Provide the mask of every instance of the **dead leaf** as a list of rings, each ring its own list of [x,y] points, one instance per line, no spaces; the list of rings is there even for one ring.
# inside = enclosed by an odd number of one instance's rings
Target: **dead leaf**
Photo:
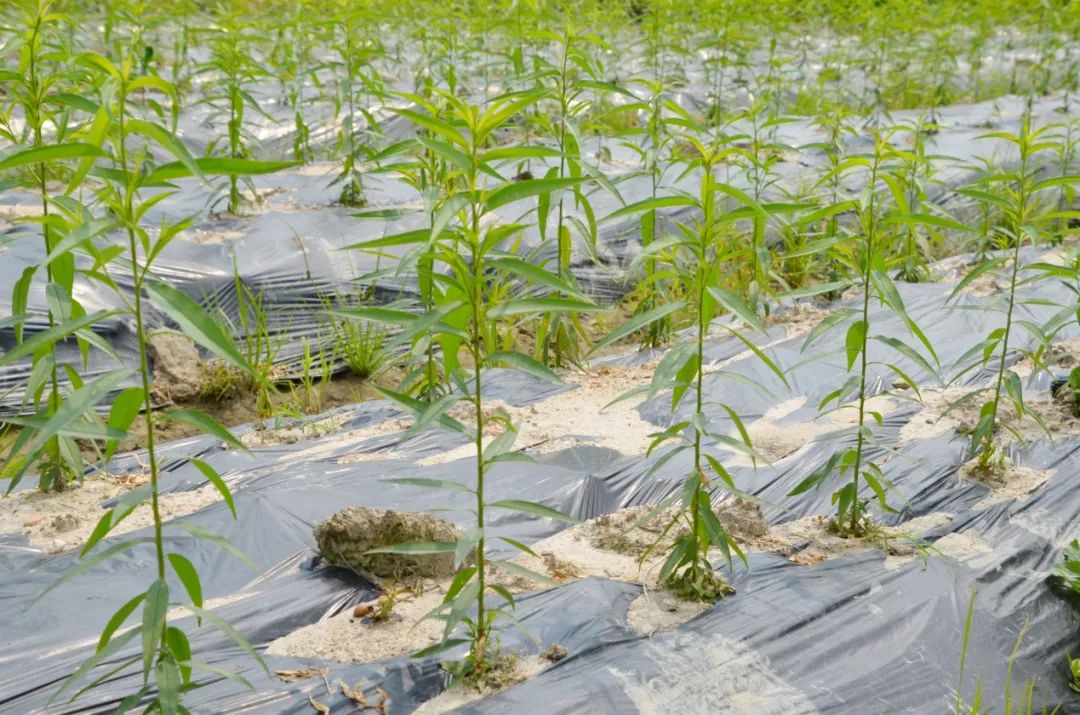
[[[323,715],[332,715],[329,707],[317,701],[309,694],[309,701],[313,708],[317,711]]]
[[[321,676],[325,677],[327,670],[309,667],[292,670],[276,670],[275,673],[279,678],[285,682],[293,682],[317,676]]]

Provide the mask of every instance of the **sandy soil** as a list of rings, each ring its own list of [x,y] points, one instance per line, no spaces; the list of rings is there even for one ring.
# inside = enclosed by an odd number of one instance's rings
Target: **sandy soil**
[[[481,699],[497,691],[532,678],[551,665],[550,661],[537,656],[515,658],[508,672],[500,676],[504,682],[501,687],[479,690],[462,686],[452,687],[444,691],[434,698],[423,703],[414,713],[418,715],[440,715]]]
[[[963,388],[923,389],[924,406],[900,431],[902,441],[917,441],[932,438],[953,430],[963,433],[970,433],[978,423],[981,406],[992,397],[992,390],[984,390],[982,395],[972,397],[950,409],[956,401],[973,393],[970,389]],[[1076,417],[1063,405],[1045,400],[1036,401],[1034,394],[1025,399],[1026,414],[1019,421],[1010,400],[1006,396],[1000,400],[998,411],[999,428],[997,438],[1004,445],[1016,441],[1016,431],[1025,442],[1080,435],[1080,418]],[[1037,414],[1046,426],[1045,430],[1033,416]]]
[[[93,475],[87,477],[81,486],[75,485],[60,494],[45,494],[35,491],[22,492],[0,499],[0,534],[21,533],[28,537],[30,545],[47,553],[55,553],[83,547],[104,512],[103,503],[117,497],[135,487],[147,483],[146,475]],[[162,494],[159,498],[159,507],[164,520],[185,516],[222,500],[219,493],[211,484],[193,491]],[[139,506],[109,533],[116,536],[149,526],[153,523],[150,504],[146,503]]]
[[[813,419],[800,422],[782,421],[789,415],[805,405],[806,396],[798,396],[774,405],[758,419],[745,425],[755,451],[770,462],[776,462],[797,452],[822,435],[855,425],[858,419],[857,405],[848,404]],[[884,416],[898,407],[900,403],[886,394],[867,399],[866,408],[868,412],[877,412]],[[749,466],[752,462],[749,456],[739,453],[726,460],[727,466]],[[737,438],[738,434],[732,430],[731,436]]]
[[[652,440],[650,436],[664,429],[642,419],[636,408],[644,401],[644,395],[610,404],[629,390],[649,384],[655,366],[650,364],[633,367],[601,366],[588,373],[567,375],[565,379],[576,388],[523,407],[512,407],[500,401],[487,402],[488,409],[501,412],[510,418],[518,432],[515,446],[536,453],[554,452],[577,444],[587,444],[611,448],[627,455],[645,454]],[[470,444],[420,461],[422,465],[438,464],[475,456],[475,447]],[[469,410],[457,410],[452,414],[470,427],[476,423]],[[492,424],[485,441],[490,441],[501,430]]]
[[[880,549],[891,555],[909,557],[914,555],[920,546],[919,537],[927,531],[948,523],[954,517],[946,513],[931,513],[908,521],[896,526],[881,526],[872,534],[864,538],[842,538],[827,531],[827,519],[819,516],[812,516],[769,527],[768,534],[751,542],[751,547],[758,550],[776,552],[785,556],[794,563],[809,565],[856,553]]]
[[[657,583],[659,567],[677,532],[674,528],[639,565],[640,556],[659,538],[664,525],[675,512],[667,510],[644,524],[639,524],[652,507],[632,507],[568,528],[531,546],[536,555],[520,554],[512,562],[561,583],[589,577],[600,577],[646,585],[643,597],[634,601],[628,616],[631,625],[647,636],[669,630],[707,609],[709,605],[680,601],[662,592]],[[307,626],[273,642],[267,651],[272,654],[326,659],[352,663],[375,662],[427,647],[440,641],[443,625],[435,620],[417,621],[441,603],[450,581],[428,579],[404,593],[396,601],[391,619],[376,623],[344,613]],[[509,574],[492,566],[489,577],[516,593],[545,587],[551,584]],[[764,531],[764,524],[747,526],[733,519],[727,523],[737,539],[744,536],[743,530]],[[718,551],[710,556],[718,565],[723,560]],[[738,514],[747,514],[747,507],[740,505]]]
[[[972,460],[962,466],[958,473],[959,479],[983,485],[991,491],[975,505],[975,509],[984,509],[1009,500],[1024,501],[1037,489],[1054,475],[1053,470],[1039,470],[1008,464],[1003,465],[1003,470],[998,473],[984,474],[978,469],[977,460]]]
[[[254,429],[241,436],[240,440],[248,449],[252,448],[293,444],[300,441],[321,438],[334,431],[341,425],[343,418],[339,415],[332,415],[324,419],[277,428],[263,429]]]
[[[765,320],[766,326],[774,326],[781,325],[785,327],[789,339],[807,334],[815,327],[835,311],[831,309],[818,307],[809,303],[797,303],[785,309],[771,314]]]

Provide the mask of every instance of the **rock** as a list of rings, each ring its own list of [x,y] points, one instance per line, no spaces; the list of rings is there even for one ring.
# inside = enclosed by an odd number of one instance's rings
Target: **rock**
[[[314,532],[318,548],[326,561],[333,565],[350,568],[365,575],[394,580],[417,577],[426,578],[445,578],[455,574],[453,553],[424,554],[365,553],[372,549],[409,542],[455,541],[458,537],[458,528],[448,522],[423,512],[405,512],[354,506],[337,512],[316,526]]]
[[[33,515],[26,518],[23,523],[23,527],[31,527],[39,525],[45,518],[43,514],[39,513]]]
[[[729,533],[737,540],[744,541],[765,536],[768,530],[768,525],[763,516],[760,507],[757,503],[739,498],[735,498],[721,504],[716,511],[718,517]]]
[[[148,354],[153,370],[153,390],[164,399],[175,401],[181,401],[195,398],[199,392],[202,376],[199,368],[200,360],[198,351],[193,341],[185,336],[174,333],[158,333],[151,336],[148,341]]]

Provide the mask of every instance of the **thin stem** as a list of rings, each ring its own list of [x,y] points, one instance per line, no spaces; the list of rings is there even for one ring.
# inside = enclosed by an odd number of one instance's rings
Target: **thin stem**
[[[483,436],[484,418],[482,403],[482,385],[481,370],[483,330],[481,310],[482,290],[484,280],[481,257],[480,216],[479,208],[475,200],[471,206],[471,266],[472,276],[471,315],[472,329],[471,352],[474,365],[473,370],[475,418],[476,426],[475,444],[477,464],[476,503],[477,524],[480,530],[476,551],[478,590],[475,635],[473,646],[475,672],[479,676],[484,671],[487,634],[485,600],[486,581],[485,542],[483,531],[485,524],[485,506],[484,499],[485,473]],[[477,145],[473,140],[471,147],[471,166],[475,167],[478,163]],[[475,196],[477,185],[475,168],[470,174],[470,194]]]
[[[1025,128],[1021,150],[1020,180],[1015,210],[1016,214],[1013,228],[1014,240],[1006,321],[998,367],[991,412],[990,428],[984,439],[984,444],[979,462],[985,467],[990,461],[993,450],[993,437],[996,424],[1005,372],[1015,303],[1017,279],[1020,265],[1020,252],[1022,244],[1023,227],[1026,219],[1027,187],[1027,137]]]
[[[159,471],[155,446],[155,435],[151,389],[151,380],[147,352],[147,343],[142,310],[142,288],[148,267],[139,272],[137,243],[134,221],[134,193],[132,182],[136,180],[129,170],[125,136],[125,125],[127,94],[126,78],[121,81],[119,100],[118,119],[120,166],[127,179],[123,195],[124,220],[128,237],[134,292],[134,313],[139,353],[139,370],[144,401],[144,415],[147,434],[147,448],[150,471],[151,503],[158,579],[165,579],[165,559],[162,534],[162,522],[159,505],[158,475]]]
[[[37,75],[37,48],[41,31],[42,17],[39,11],[36,17],[30,42],[29,63],[29,99],[33,104],[32,111],[27,113],[27,118],[33,122],[34,148],[43,147],[43,123],[40,112],[42,98]],[[45,255],[52,251],[52,244],[49,220],[49,206],[46,167],[45,163],[40,163],[37,168],[38,185],[43,217],[42,227]],[[46,450],[49,456],[53,474],[51,486],[54,490],[62,490],[66,485],[66,476],[61,466],[60,437],[52,437],[48,441]],[[61,402],[58,367],[54,345],[50,350],[50,378],[51,388],[48,400],[48,414],[52,415],[59,409]],[[53,265],[50,261],[46,266],[46,277],[48,285],[53,283]],[[47,310],[49,328],[55,327],[55,316],[50,306]]]
[[[862,278],[863,282],[863,296],[861,317],[863,329],[860,357],[860,375],[856,454],[853,467],[852,484],[853,489],[850,519],[850,531],[853,535],[857,530],[861,509],[858,496],[859,478],[862,465],[865,442],[864,428],[866,409],[866,382],[868,361],[867,350],[867,337],[869,333],[869,308],[870,296],[872,292],[870,278],[874,253],[876,195],[875,191],[876,187],[880,157],[880,145],[872,167],[869,188],[870,194],[865,235]]]

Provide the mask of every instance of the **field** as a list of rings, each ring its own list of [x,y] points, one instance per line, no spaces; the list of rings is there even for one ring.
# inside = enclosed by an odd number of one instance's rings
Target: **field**
[[[1080,7],[1075,0],[762,0],[398,0],[174,0],[7,0],[0,16],[0,713],[635,713],[1080,714]]]

